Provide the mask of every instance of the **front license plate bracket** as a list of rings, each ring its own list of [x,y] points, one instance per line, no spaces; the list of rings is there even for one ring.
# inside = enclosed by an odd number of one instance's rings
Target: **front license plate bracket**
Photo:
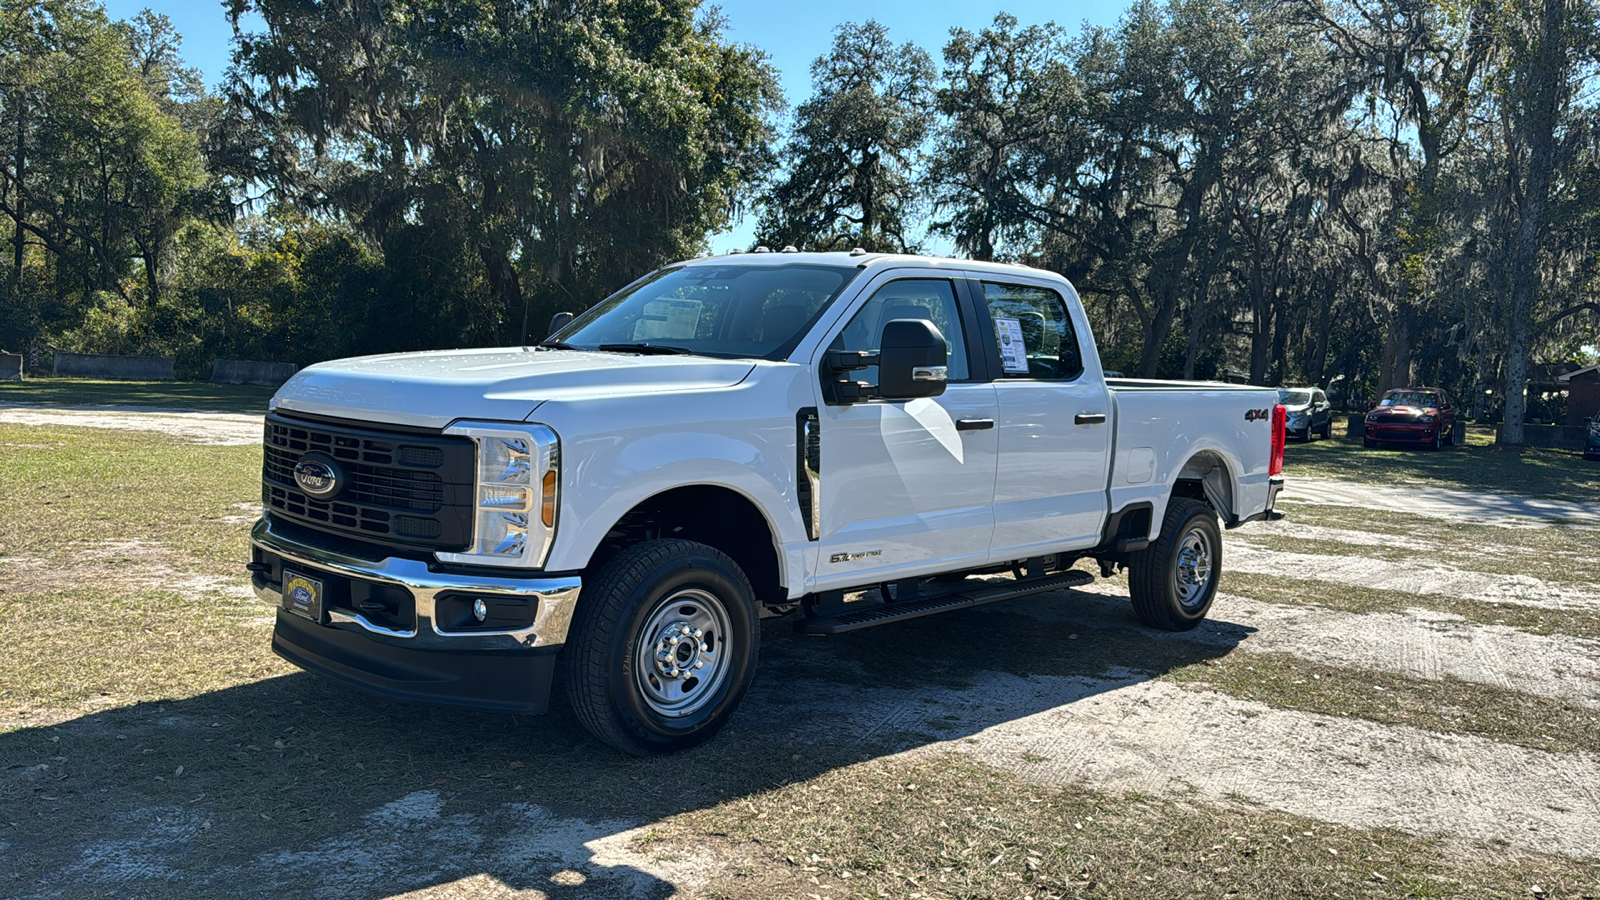
[[[323,624],[323,609],[325,593],[323,581],[295,572],[284,570],[283,578],[282,608],[291,613],[301,616],[319,624]]]

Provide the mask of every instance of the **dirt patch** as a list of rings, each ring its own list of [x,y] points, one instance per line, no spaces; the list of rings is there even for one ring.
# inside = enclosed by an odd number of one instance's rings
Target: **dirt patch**
[[[1258,522],[1245,524],[1235,531],[1228,532],[1230,536],[1254,534],[1322,543],[1334,543],[1368,546],[1380,539],[1386,547],[1421,552],[1438,552],[1448,548],[1438,542],[1388,534],[1380,535],[1373,532],[1308,524],[1291,520],[1281,520],[1276,522]]]
[[[1382,485],[1319,479],[1291,478],[1279,498],[1288,502],[1327,504],[1357,508],[1380,509],[1510,528],[1536,528],[1562,524],[1600,527],[1600,504],[1530,498],[1463,491],[1435,487],[1420,483],[1412,485]]]
[[[267,894],[302,896],[374,896],[403,890],[400,896],[418,898],[565,897],[622,898],[679,896],[707,880],[715,862],[710,856],[680,853],[658,856],[638,851],[643,822],[613,820],[588,821],[557,816],[534,804],[505,804],[487,813],[454,812],[436,790],[409,793],[364,815],[361,825],[336,839],[300,846],[288,834],[283,847],[260,853],[249,865],[197,872],[189,859],[220,817],[200,806],[138,809],[129,816],[135,836],[85,844],[76,862],[57,872],[51,883],[116,887],[119,893],[180,881],[201,892],[222,891],[242,883]]]
[[[1600,592],[1593,584],[1552,582],[1521,574],[1475,572],[1428,561],[1393,562],[1369,557],[1297,553],[1262,548],[1237,538],[1227,543],[1224,568],[1237,572],[1268,575],[1285,573],[1372,590],[1400,592],[1421,596],[1438,595],[1495,604],[1512,604],[1558,610],[1600,610]]]
[[[1481,739],[1280,709],[1211,692],[1197,692],[1128,675],[1116,686],[1084,679],[987,675],[965,692],[943,697],[941,714],[981,708],[984,718],[1004,720],[969,738],[917,749],[913,754],[954,750],[1047,784],[1084,783],[1099,789],[1165,795],[1191,794],[1216,803],[1242,801],[1334,823],[1363,828],[1386,827],[1468,843],[1503,841],[1516,849],[1600,858],[1600,758],[1593,754],[1551,754]],[[913,699],[879,726],[941,730],[941,724]],[[1072,698],[1037,712],[1043,699]]]
[[[170,435],[191,443],[220,446],[237,446],[259,444],[262,439],[262,419],[258,416],[210,412],[174,410],[153,410],[129,407],[98,409],[32,407],[0,404],[0,422],[34,426],[64,426],[131,431],[151,431]]]
[[[103,542],[83,548],[72,564],[32,557],[0,557],[0,595],[47,592],[95,584],[114,590],[162,590],[190,594],[222,595],[240,599],[252,599],[254,594],[245,578],[236,576],[216,576],[197,573],[177,554],[163,545],[146,541],[131,540]]]
[[[1159,641],[1228,644],[1250,652],[1284,653],[1308,660],[1349,668],[1388,672],[1426,680],[1456,678],[1600,709],[1600,641],[1563,635],[1532,634],[1509,627],[1468,623],[1456,615],[1415,608],[1402,613],[1349,613],[1312,606],[1286,606],[1223,593],[1214,604],[1209,620],[1192,631],[1156,636]],[[1074,630],[1137,625],[1126,614],[1127,599],[1116,584],[1100,582],[1086,589],[1105,598],[1083,602],[1037,601],[1016,604],[1015,610],[1055,626]],[[1241,640],[1236,636],[1241,627],[1250,633]]]

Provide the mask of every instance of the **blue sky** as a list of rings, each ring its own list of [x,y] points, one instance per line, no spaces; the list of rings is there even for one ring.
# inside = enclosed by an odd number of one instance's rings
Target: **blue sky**
[[[841,23],[874,19],[886,25],[896,42],[913,41],[928,50],[936,60],[952,26],[976,30],[990,23],[997,12],[1009,12],[1024,25],[1054,21],[1073,33],[1081,23],[1112,26],[1128,6],[1127,0],[1080,0],[1076,2],[1047,2],[1043,0],[1011,0],[1005,4],[917,2],[913,0],[868,3],[848,0],[812,0],[803,4],[726,0],[719,4],[728,23],[729,38],[765,49],[779,73],[791,108],[810,95],[810,63],[830,47],[833,29]],[[114,18],[130,18],[146,7],[169,17],[184,39],[182,53],[188,64],[201,69],[208,85],[219,84],[229,63],[231,33],[220,3],[191,0],[106,0],[107,13]],[[749,243],[754,224],[752,219],[712,239],[713,251],[720,252]]]

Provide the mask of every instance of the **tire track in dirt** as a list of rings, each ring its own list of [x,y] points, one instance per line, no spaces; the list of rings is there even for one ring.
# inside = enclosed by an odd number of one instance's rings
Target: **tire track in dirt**
[[[1242,801],[1354,828],[1390,828],[1472,844],[1502,840],[1519,850],[1600,858],[1600,755],[1547,753],[1479,738],[1282,709],[1213,692],[1200,692],[1127,674],[1102,681],[1051,676],[1020,677],[988,672],[970,689],[944,697],[941,714],[968,710],[977,721],[998,721],[969,736],[938,721],[921,721],[917,729],[946,735],[946,741],[908,751],[911,755],[955,751],[1051,785],[1080,783],[1103,790],[1159,794],[1194,794],[1217,804]]]
[[[1211,691],[1194,691],[1128,671],[1113,671],[1100,678],[979,673],[959,692],[926,687],[841,692],[837,686],[804,675],[756,692],[732,732],[783,732],[797,749],[854,734],[866,750],[882,744],[908,758],[956,752],[1047,785],[1082,784],[1096,790],[1196,797],[1214,803],[1244,802],[1351,827],[1388,827],[1468,845],[1504,839],[1514,849],[1600,858],[1600,757],[1592,753],[1552,753],[1466,736],[1272,707]]]
[[[1478,525],[1491,525],[1513,528],[1536,528],[1562,524],[1600,527],[1600,504],[1524,497],[1457,490],[1424,485],[1384,485],[1321,479],[1290,478],[1280,496],[1284,501],[1334,505],[1362,509],[1381,509],[1466,522]]]
[[[1311,573],[1316,580],[1375,590],[1407,593],[1421,596],[1436,595],[1493,604],[1510,604],[1548,609],[1600,611],[1600,590],[1593,584],[1547,581],[1529,575],[1475,572],[1431,561],[1393,561],[1358,556],[1301,553],[1262,548],[1237,537],[1227,542],[1224,569],[1251,574],[1280,575],[1287,573]]]
[[[1269,603],[1227,593],[1220,594],[1207,620],[1190,632],[1149,632],[1134,618],[1123,588],[1106,581],[1082,588],[1008,603],[1007,609],[1065,630],[1127,629],[1150,641],[1236,646],[1243,652],[1281,653],[1332,666],[1388,672],[1424,680],[1451,678],[1514,690],[1600,710],[1600,641],[1563,635],[1534,634],[1506,626],[1475,624],[1450,614],[1418,608],[1403,613],[1352,613],[1318,607]]]

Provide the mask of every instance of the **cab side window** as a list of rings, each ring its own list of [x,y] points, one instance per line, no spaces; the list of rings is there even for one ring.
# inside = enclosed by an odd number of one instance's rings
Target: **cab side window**
[[[1083,372],[1081,349],[1065,303],[1057,291],[1040,287],[983,282],[984,296],[999,345],[1003,377],[1009,379],[1071,380]]]
[[[879,352],[883,325],[895,319],[925,319],[931,321],[945,338],[948,352],[947,377],[952,382],[967,380],[969,376],[967,349],[952,282],[941,279],[904,279],[891,282],[879,288],[832,343],[828,349]],[[878,381],[877,366],[862,370],[852,377],[874,384]]]

